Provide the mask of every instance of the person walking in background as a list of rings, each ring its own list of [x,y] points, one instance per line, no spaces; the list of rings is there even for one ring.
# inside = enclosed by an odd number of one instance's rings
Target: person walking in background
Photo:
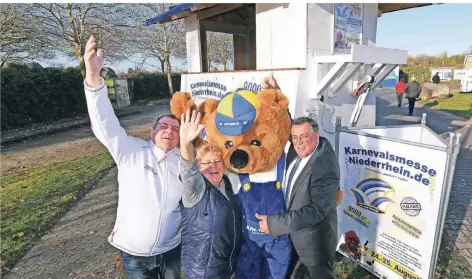
[[[395,86],[397,96],[398,106],[399,107],[401,107],[402,101],[403,96],[405,92],[405,88],[406,84],[402,79],[399,79],[399,80]]]
[[[436,73],[432,78],[432,82],[435,84],[439,84],[440,82],[440,78],[438,72],[436,72]]]
[[[184,185],[182,201],[182,269],[187,279],[206,278],[212,278],[229,279],[234,271],[240,249],[242,237],[242,216],[235,198],[231,184],[228,178],[224,173],[224,167],[222,153],[217,147],[210,144],[206,144],[198,150],[196,158],[193,142],[200,134],[203,128],[200,123],[200,113],[187,111],[186,116],[182,115],[180,133],[181,154],[180,165],[181,169],[180,177]]]
[[[405,89],[405,94],[409,104],[409,115],[410,117],[413,113],[414,108],[416,100],[419,96],[421,92],[421,86],[414,76],[413,76],[406,86]]]

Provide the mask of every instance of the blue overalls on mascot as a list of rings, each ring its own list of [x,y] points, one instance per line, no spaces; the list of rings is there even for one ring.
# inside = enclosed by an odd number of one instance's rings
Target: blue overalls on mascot
[[[285,157],[284,148],[288,138],[290,123],[290,118],[287,111],[288,101],[280,92],[272,91],[261,92],[259,96],[255,93],[244,89],[239,89],[223,97],[218,104],[215,120],[216,128],[227,140],[224,146],[230,151],[228,168],[237,173],[237,179],[233,175],[232,182],[239,205],[243,214],[244,240],[239,256],[236,268],[236,278],[284,278],[290,262],[292,245],[288,234],[275,239],[269,234],[262,232],[255,214],[268,215],[284,214],[286,210],[284,195],[281,185],[283,181],[285,165]],[[254,166],[244,170],[250,163]],[[260,152],[261,148],[266,150]]]

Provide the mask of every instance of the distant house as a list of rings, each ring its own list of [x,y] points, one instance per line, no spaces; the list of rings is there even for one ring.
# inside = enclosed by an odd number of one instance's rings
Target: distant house
[[[109,67],[103,67],[101,70],[100,74],[102,78],[107,79],[113,78],[117,77],[117,76],[114,70]]]

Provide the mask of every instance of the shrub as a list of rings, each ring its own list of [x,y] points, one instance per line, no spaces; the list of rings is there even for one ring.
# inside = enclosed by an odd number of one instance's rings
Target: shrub
[[[105,83],[108,89],[109,88],[114,88],[114,82],[113,78],[109,78],[111,79],[107,79],[106,78]]]
[[[86,104],[83,86],[83,79],[79,70],[72,68],[51,68],[29,67],[25,65],[11,64],[2,69],[1,78],[1,130],[21,127],[36,123],[70,117],[80,114],[86,113]]]
[[[169,88],[166,74],[158,73],[138,73],[132,77],[128,78],[128,80],[130,91],[130,95],[133,95],[132,100],[134,101],[146,99],[154,99],[156,100],[161,99],[170,98]],[[180,89],[180,82],[181,78],[180,74],[172,74],[172,79],[174,92],[179,91]]]
[[[402,71],[406,74],[408,79],[409,79],[413,76],[415,76],[418,82],[422,83],[427,82],[431,82],[431,69],[427,67],[412,67],[404,66],[406,67],[401,67],[401,71]]]

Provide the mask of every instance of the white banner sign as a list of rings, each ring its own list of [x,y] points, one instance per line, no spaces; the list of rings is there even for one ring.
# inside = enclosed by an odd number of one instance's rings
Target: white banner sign
[[[427,279],[430,273],[433,246],[438,219],[445,175],[447,153],[444,151],[360,135],[341,132],[339,143],[339,160],[341,171],[341,187],[344,193],[343,200],[338,207],[338,227],[340,239],[337,250],[380,278],[396,278]]]
[[[209,98],[219,99],[227,93],[239,88],[244,88],[258,93],[261,89],[260,85],[263,78],[268,77],[271,71],[245,71],[243,72],[231,72],[209,73],[183,74],[181,81],[181,91],[190,93],[198,105],[206,99]],[[282,91],[289,99],[289,109],[293,116],[298,88],[299,74],[300,70],[282,70],[278,71],[273,71],[273,75]]]
[[[355,3],[335,3],[334,6],[334,44],[333,53],[351,53],[351,45],[354,44],[360,45],[360,41],[362,30],[362,22],[363,4]]]

